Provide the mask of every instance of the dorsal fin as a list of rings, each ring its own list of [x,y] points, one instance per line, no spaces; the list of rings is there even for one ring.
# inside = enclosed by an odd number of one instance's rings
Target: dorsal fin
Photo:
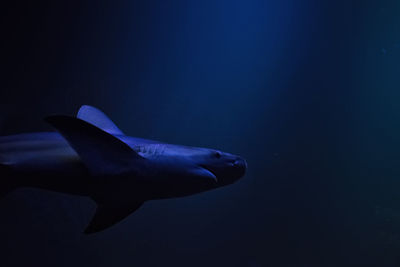
[[[76,117],[87,122],[111,134],[116,135],[124,135],[124,134],[114,123],[105,113],[98,109],[94,107],[87,105],[83,105],[79,110]]]
[[[110,134],[83,120],[72,117],[59,115],[61,116],[49,116],[45,120],[55,128],[68,142],[71,146],[79,155],[82,161],[92,175],[99,176],[115,175],[129,171],[133,164],[144,159],[126,144],[117,138]]]

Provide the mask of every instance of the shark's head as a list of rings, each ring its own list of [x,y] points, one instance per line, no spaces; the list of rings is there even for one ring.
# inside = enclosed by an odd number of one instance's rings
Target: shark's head
[[[242,157],[228,153],[210,149],[204,149],[202,152],[195,155],[192,158],[195,164],[200,167],[214,175],[216,179],[218,186],[228,185],[234,182],[243,177],[246,171],[247,167],[247,163]]]
[[[247,163],[242,157],[228,153],[213,149],[192,147],[173,145],[165,145],[162,155],[168,160],[168,169],[179,176],[183,177],[185,176],[195,178],[196,181],[212,181],[216,187],[227,185],[232,183],[243,177],[247,168]],[[207,178],[205,179],[196,179],[197,178]],[[183,168],[182,166],[187,166]]]
[[[154,170],[156,170],[161,174],[169,174],[169,176],[183,178],[187,181],[197,181],[202,184],[205,183],[217,187],[231,184],[244,176],[247,168],[247,163],[242,157],[228,153],[213,149],[167,144],[148,144],[138,148],[139,154],[153,162],[152,165]]]

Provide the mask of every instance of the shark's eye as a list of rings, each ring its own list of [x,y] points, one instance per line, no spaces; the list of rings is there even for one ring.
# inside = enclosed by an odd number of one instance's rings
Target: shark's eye
[[[220,157],[221,159],[221,152],[217,151],[216,151],[214,155],[215,157],[219,159]]]

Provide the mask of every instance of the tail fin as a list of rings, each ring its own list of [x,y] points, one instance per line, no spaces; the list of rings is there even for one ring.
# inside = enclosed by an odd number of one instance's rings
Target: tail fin
[[[7,195],[9,193],[17,188],[17,186],[16,184],[12,182],[12,180],[10,176],[10,167],[6,165],[4,165],[0,163],[0,199],[1,199]]]

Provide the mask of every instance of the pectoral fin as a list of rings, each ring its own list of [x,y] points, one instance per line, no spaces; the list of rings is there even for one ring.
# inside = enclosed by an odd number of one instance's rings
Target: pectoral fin
[[[51,116],[46,118],[46,121],[54,127],[68,142],[71,146],[79,155],[81,159],[92,175],[99,176],[116,175],[114,174],[122,173],[126,170],[136,161],[144,160],[144,159],[126,144],[114,136],[87,122],[73,117],[65,116]]]
[[[139,201],[129,205],[124,205],[120,206],[116,205],[105,205],[101,204],[97,206],[97,209],[95,214],[85,231],[86,234],[96,233],[114,225],[115,224],[121,221],[134,212],[143,204],[143,201]]]

